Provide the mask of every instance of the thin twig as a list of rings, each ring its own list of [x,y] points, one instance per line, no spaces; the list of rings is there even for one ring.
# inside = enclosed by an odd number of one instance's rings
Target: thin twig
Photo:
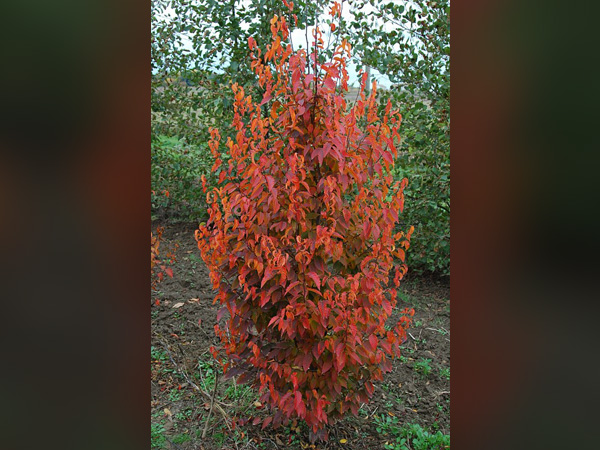
[[[275,447],[277,449],[279,449],[279,447],[276,442],[271,439],[267,437],[265,437],[262,439],[270,441]]]
[[[183,376],[190,385],[198,392],[209,398],[212,398],[210,394],[203,390],[194,382],[190,378],[187,374],[187,372],[181,370],[178,365],[174,360],[172,354],[165,343],[164,340],[160,339],[161,343],[169,355],[171,361],[174,366],[177,373]],[[218,404],[221,403],[217,401],[216,408],[223,416],[226,424],[231,431],[228,421],[229,417],[222,407]],[[224,404],[226,406],[230,405]]]
[[[170,443],[173,448],[177,449],[181,449],[181,447],[180,447],[172,441],[166,436],[165,435],[166,440]]]
[[[379,406],[378,404],[375,409],[374,409],[372,413],[369,414],[370,417],[373,417],[374,416],[376,411],[378,410]]]
[[[210,418],[214,407],[218,384],[219,376],[218,377],[219,373],[216,369],[215,372],[215,379],[213,391],[212,395],[211,400],[210,408],[206,420],[202,435],[202,439],[205,439],[209,423]]]
[[[438,328],[440,329],[430,328],[425,328],[428,330],[435,331],[441,334],[445,334],[441,331],[442,329],[445,333],[446,334],[450,334],[450,332],[444,328],[442,327]]]

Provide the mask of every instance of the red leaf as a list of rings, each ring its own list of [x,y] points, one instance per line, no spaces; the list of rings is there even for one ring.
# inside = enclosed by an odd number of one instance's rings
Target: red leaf
[[[299,69],[296,69],[292,74],[292,86],[293,92],[297,92],[299,88],[300,73]]]
[[[265,104],[272,99],[272,97],[271,92],[266,92],[264,96],[262,102],[261,101],[260,106],[264,105]]]
[[[172,278],[173,276],[173,272],[171,268],[167,268],[165,271],[166,274]]]
[[[270,191],[273,189],[274,183],[275,181],[273,177],[269,175],[266,175],[266,178],[269,191]]]
[[[351,214],[349,210],[345,209],[343,211],[343,215],[346,222],[348,223],[350,222],[350,218]]]
[[[369,341],[374,351],[377,347],[378,340],[377,337],[373,334],[371,334],[369,337]]]
[[[324,81],[324,86],[328,88],[329,89],[334,89],[336,85],[335,81],[334,80],[331,76],[327,76]]]
[[[304,357],[302,361],[302,366],[305,371],[307,371],[309,368],[312,361],[312,356],[310,352],[307,352]]]
[[[363,240],[367,240],[370,236],[371,228],[371,222],[369,221],[367,221],[363,223],[363,227],[362,238]]]
[[[269,281],[276,273],[276,272],[269,267],[267,267],[265,271],[265,273],[261,283],[261,288],[264,287],[265,283]]]
[[[388,316],[390,315],[392,311],[392,307],[389,301],[385,300],[382,303],[383,308],[385,312]]]
[[[304,417],[306,413],[306,409],[304,403],[302,399],[302,394],[298,391],[295,392],[295,397],[294,406],[296,411],[300,417]]]
[[[385,162],[391,165],[392,163],[393,165],[393,158],[390,152],[386,151],[384,151],[382,156]]]
[[[320,289],[321,283],[320,279],[316,273],[314,272],[310,272],[306,275],[309,277],[314,281],[318,289]]]
[[[375,240],[379,239],[380,233],[380,229],[378,225],[376,224],[373,225],[372,234],[374,240]]]
[[[292,289],[299,284],[300,284],[300,281],[294,281],[296,282],[292,282],[287,288],[285,292],[285,295],[287,295],[290,291]]]
[[[345,353],[343,352],[342,352],[339,357],[340,358],[336,360],[336,368],[338,373],[345,367],[347,358]]]
[[[259,302],[259,305],[261,308],[268,303],[270,299],[270,295],[266,293],[263,291],[261,294],[261,298]]]
[[[398,220],[398,214],[394,209],[388,208],[386,212],[393,220],[393,221],[397,222]]]
[[[320,355],[319,356],[318,348],[318,344],[315,344],[312,348],[312,353],[316,359],[318,359]]]
[[[273,417],[269,416],[264,419],[261,429],[265,429],[271,422],[273,419]]]
[[[321,372],[323,374],[330,370],[332,366],[333,363],[332,360],[329,360],[325,362],[322,367]]]

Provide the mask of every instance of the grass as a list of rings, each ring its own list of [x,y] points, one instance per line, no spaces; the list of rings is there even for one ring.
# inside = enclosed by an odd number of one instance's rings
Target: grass
[[[382,383],[381,387],[385,394],[383,394],[385,401],[384,406],[389,409],[394,409],[398,405],[403,405],[404,399],[398,396],[398,395],[395,391],[395,386],[389,383]]]
[[[393,417],[383,415],[375,417],[376,428],[378,432],[388,438],[384,445],[387,450],[441,450],[450,449],[450,436],[443,434],[439,431],[433,433],[423,428],[417,424],[410,424],[400,425],[397,417]]]
[[[151,346],[151,359],[155,361],[164,362],[168,360],[168,357],[167,352],[154,346]]]
[[[176,444],[182,444],[188,441],[191,441],[191,437],[186,433],[181,433],[177,435],[176,435],[172,438],[172,442]]]
[[[166,351],[160,348],[151,345],[151,362],[154,366],[154,369],[161,373],[165,374],[170,373],[176,373],[172,368],[169,368],[169,358]]]
[[[171,390],[169,394],[169,400],[172,402],[176,402],[182,399],[183,398],[184,392],[181,390],[177,388],[175,388]]]
[[[450,379],[450,369],[448,368],[443,368],[439,370],[439,373],[440,377],[446,379],[448,382]]]
[[[212,392],[215,383],[216,377],[213,366],[209,363],[200,359],[198,363],[199,374],[198,374],[201,381],[202,387],[206,392]]]
[[[256,392],[246,385],[237,385],[233,383],[227,387],[224,392],[224,398],[235,401],[239,405],[246,405],[254,401],[257,396]]]
[[[155,449],[159,449],[166,448],[166,438],[164,434],[165,430],[163,425],[159,423],[151,423],[151,448]]]

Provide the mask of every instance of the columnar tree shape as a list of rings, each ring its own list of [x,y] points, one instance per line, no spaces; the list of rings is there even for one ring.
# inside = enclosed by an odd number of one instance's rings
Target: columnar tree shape
[[[399,322],[390,328],[383,327],[396,304],[396,290],[391,286],[392,278],[396,288],[407,270],[403,261],[412,231],[392,233],[403,206],[403,190],[408,181],[394,182],[389,173],[393,167],[401,116],[388,105],[382,118],[377,115],[375,82],[369,97],[365,98],[365,76],[355,103],[349,108],[343,94],[348,91],[346,62],[351,46],[343,40],[330,61],[322,61],[323,39],[317,29],[314,50],[308,55],[303,49],[294,52],[287,42],[289,31],[285,20],[276,16],[270,21],[273,40],[264,55],[250,37],[254,70],[265,93],[261,103],[256,103],[235,83],[234,125],[238,135],[226,142],[231,158],[225,163],[219,158],[220,133],[213,128],[210,146],[216,159],[213,170],[218,172],[220,185],[207,193],[210,219],[195,232],[200,251],[210,270],[213,287],[218,290],[215,300],[223,305],[217,317],[229,312],[228,330],[214,326],[227,352],[226,374],[259,387],[262,401],[271,406],[273,412],[262,424],[278,426],[295,417],[305,420],[315,437],[326,438],[325,426],[349,411],[356,415],[360,404],[368,401],[374,391],[373,381],[381,380],[384,372],[391,370],[391,359],[397,356],[413,311],[403,310]],[[339,5],[333,6],[332,15],[339,15]]]

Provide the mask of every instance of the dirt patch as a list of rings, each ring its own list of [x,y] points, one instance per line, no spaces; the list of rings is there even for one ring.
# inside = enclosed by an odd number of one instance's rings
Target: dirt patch
[[[174,277],[165,279],[151,295],[151,320],[152,330],[151,369],[152,387],[151,398],[152,448],[193,449],[248,449],[309,448],[378,449],[393,441],[389,426],[396,427],[414,423],[431,433],[450,434],[450,304],[448,283],[431,279],[410,279],[400,287],[398,310],[406,306],[415,308],[414,321],[407,340],[402,346],[402,357],[394,361],[392,372],[385,375],[383,382],[377,384],[371,402],[362,407],[358,417],[349,417],[329,428],[330,442],[312,447],[308,444],[307,431],[302,424],[292,424],[284,429],[261,428],[251,424],[253,418],[264,416],[264,407],[257,403],[252,391],[231,381],[219,381],[214,392],[214,380],[220,370],[212,362],[209,348],[220,343],[214,332],[218,305],[213,305],[214,294],[207,269],[202,261],[194,237],[194,226],[182,224],[164,225],[162,248],[177,244],[176,261],[173,266]],[[213,394],[216,403],[203,439]],[[238,419],[238,426],[231,425],[230,419]]]

